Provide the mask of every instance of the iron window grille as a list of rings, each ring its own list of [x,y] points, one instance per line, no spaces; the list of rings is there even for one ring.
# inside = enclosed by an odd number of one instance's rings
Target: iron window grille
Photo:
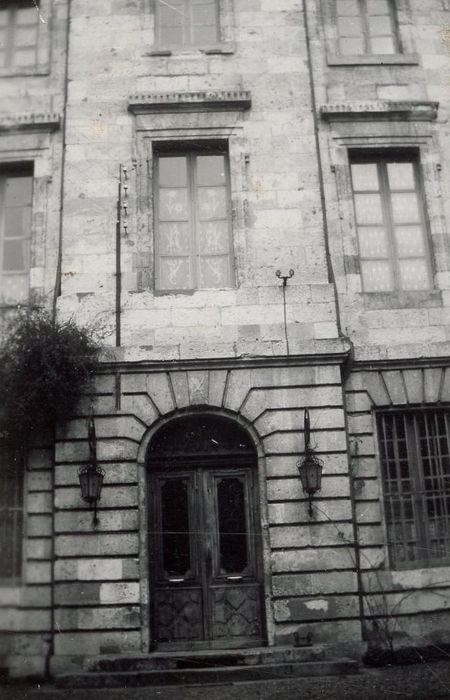
[[[37,59],[39,32],[39,4],[22,0],[18,0],[14,2],[5,2],[0,8],[0,68],[18,68],[34,66],[37,64]]]
[[[23,512],[23,493],[24,483],[23,478],[24,470],[22,461],[18,455],[8,446],[4,440],[0,440],[0,469],[2,480],[0,495],[0,585],[14,585],[21,581],[22,569]]]
[[[223,147],[202,143],[196,148],[177,147],[173,144],[155,153],[155,169],[154,180],[155,186],[154,207],[155,229],[155,285],[157,290],[183,291],[210,288],[225,288],[233,286],[234,282],[231,227],[231,200],[228,156]]]
[[[400,47],[397,32],[397,23],[394,3],[390,0],[336,0],[336,20],[338,36],[338,44],[339,54],[343,56],[374,55],[386,55],[399,53]]]
[[[1,296],[7,299],[12,299],[16,302],[28,299],[29,289],[30,247],[31,241],[33,184],[32,166],[12,166],[0,172],[0,290]]]
[[[206,46],[216,44],[219,40],[219,13],[218,0],[169,0],[155,0],[155,18],[157,42],[160,46],[171,47]]]
[[[350,150],[350,164],[362,283],[364,292],[387,292],[399,290],[410,291],[431,289],[431,266],[423,191],[418,161],[414,152],[408,151],[364,152]]]
[[[433,410],[386,411],[377,414],[377,424],[384,491],[384,502],[388,544],[391,566],[397,569],[404,569],[446,565],[450,562],[450,409]]]

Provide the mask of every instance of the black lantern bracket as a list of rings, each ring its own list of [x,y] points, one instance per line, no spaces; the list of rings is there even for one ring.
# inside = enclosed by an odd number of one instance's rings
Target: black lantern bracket
[[[87,422],[89,451],[89,463],[81,467],[78,471],[82,499],[94,509],[93,518],[93,523],[94,527],[98,524],[97,509],[97,504],[100,499],[105,471],[99,467],[97,460],[97,451],[95,425],[93,414],[92,412]]]
[[[297,466],[303,490],[308,497],[308,515],[312,518],[314,513],[312,503],[314,495],[321,489],[321,482],[324,463],[317,455],[314,448],[311,447],[310,440],[310,419],[308,409],[305,409],[304,420],[304,440],[305,446],[303,459],[297,460]]]

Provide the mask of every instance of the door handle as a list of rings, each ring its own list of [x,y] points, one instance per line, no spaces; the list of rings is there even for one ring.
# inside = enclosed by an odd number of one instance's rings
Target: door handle
[[[168,579],[169,583],[180,583],[185,581],[185,578],[170,578]]]
[[[227,576],[227,581],[239,581],[243,580],[243,576],[241,575],[230,575],[232,576]]]

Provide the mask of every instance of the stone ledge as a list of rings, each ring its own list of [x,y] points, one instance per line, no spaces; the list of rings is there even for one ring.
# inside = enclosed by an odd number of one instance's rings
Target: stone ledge
[[[0,115],[0,131],[11,130],[39,130],[54,131],[60,128],[61,122],[61,115],[58,113],[21,113],[17,114]]]
[[[385,100],[387,101],[353,102],[343,103],[323,104],[320,108],[320,114],[322,118],[329,121],[389,120],[426,121],[436,120],[439,104],[438,102],[424,101],[413,101],[407,100],[393,101]]]
[[[403,54],[399,53],[397,54],[370,54],[362,55],[342,56],[335,54],[328,54],[327,59],[328,66],[355,66],[410,65],[419,65],[419,58],[418,54],[412,53]]]
[[[236,89],[238,90],[186,92],[162,93],[154,93],[130,96],[128,110],[134,114],[139,114],[157,112],[180,111],[245,110],[251,108],[251,91]]]

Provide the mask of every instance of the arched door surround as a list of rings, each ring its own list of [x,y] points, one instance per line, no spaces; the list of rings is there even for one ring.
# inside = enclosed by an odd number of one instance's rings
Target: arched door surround
[[[154,647],[175,649],[204,648],[231,648],[263,644],[263,585],[260,520],[258,510],[257,453],[250,436],[242,426],[228,417],[203,413],[191,413],[168,421],[153,435],[147,454],[149,494],[149,552],[151,592],[151,625]]]

